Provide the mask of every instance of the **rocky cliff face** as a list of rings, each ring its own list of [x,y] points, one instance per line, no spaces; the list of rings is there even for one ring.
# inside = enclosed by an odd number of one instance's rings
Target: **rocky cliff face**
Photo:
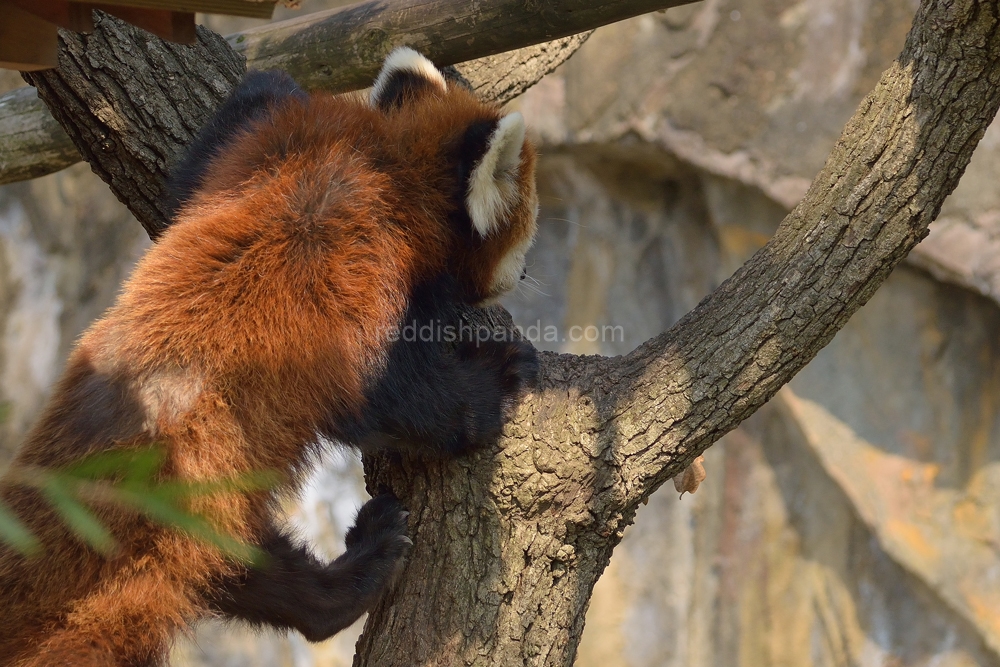
[[[1000,665],[1000,308],[1000,240],[1000,124],[995,124],[925,242],[824,351],[769,405],[707,452],[708,478],[696,495],[681,498],[665,487],[642,508],[594,593],[578,661],[580,667],[935,666]],[[598,30],[571,61],[516,102],[540,138],[542,209],[538,242],[528,259],[531,278],[506,304],[537,347],[577,353],[622,354],[673,323],[767,240],[818,170],[846,120],[902,45],[916,3],[908,0],[766,0],[757,3],[706,0]],[[73,338],[106,304],[143,243],[141,230],[82,166],[68,172],[0,191],[0,326],[3,333],[0,393],[7,406],[3,451],[24,432],[51,383]],[[174,665],[349,665],[357,628],[321,645],[207,624],[174,652]],[[343,456],[329,462],[292,516],[332,556],[362,494],[357,461]]]

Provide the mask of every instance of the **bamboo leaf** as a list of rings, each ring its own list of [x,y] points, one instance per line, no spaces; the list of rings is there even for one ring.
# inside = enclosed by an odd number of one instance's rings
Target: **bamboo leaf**
[[[190,498],[209,496],[219,493],[246,493],[271,490],[280,484],[281,476],[273,471],[254,471],[230,478],[202,481],[180,481],[176,480],[164,482],[156,485],[157,490],[177,497]]]
[[[53,476],[41,489],[43,493],[56,511],[60,514],[70,529],[83,541],[101,553],[111,553],[116,546],[116,542],[110,533],[96,516],[74,498],[69,489],[76,484],[58,476]]]
[[[86,479],[105,479],[121,477],[131,480],[153,480],[165,461],[166,454],[162,448],[154,446],[135,450],[111,450],[90,455],[75,464],[62,468],[60,472],[71,477]]]
[[[116,493],[122,503],[134,507],[149,518],[162,524],[171,526],[218,548],[229,557],[245,562],[256,562],[261,555],[258,549],[216,529],[204,518],[172,504],[169,498],[155,492],[145,492],[137,493],[118,489]]]

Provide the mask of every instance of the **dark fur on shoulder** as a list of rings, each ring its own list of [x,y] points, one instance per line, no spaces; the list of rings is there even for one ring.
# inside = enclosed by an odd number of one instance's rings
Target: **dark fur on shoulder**
[[[322,442],[336,441],[365,450],[385,447],[437,456],[451,456],[496,442],[507,412],[538,375],[534,348],[520,341],[479,341],[471,329],[462,330],[460,308],[492,302],[516,285],[536,229],[535,155],[519,115],[479,102],[467,89],[448,85],[431,63],[411,50],[399,49],[388,58],[369,99],[304,94],[284,73],[250,73],[197,138],[170,181],[176,220],[138,265],[113,307],[81,337],[46,409],[12,466],[58,467],[97,451],[162,445],[166,451],[165,474],[180,480],[205,481],[265,470],[278,471],[285,482],[269,493],[224,493],[197,502],[216,527],[261,548],[267,558],[251,568],[178,531],[156,525],[120,506],[93,506],[120,546],[111,556],[98,553],[78,541],[35,490],[20,485],[12,474],[0,480],[0,499],[39,536],[45,555],[29,559],[0,544],[0,665],[160,665],[174,635],[202,617],[219,613],[256,625],[299,630],[311,641],[329,637],[368,611],[400,571],[407,548],[406,513],[398,499],[384,494],[362,506],[342,556],[327,564],[291,539],[275,518],[280,499],[298,489]],[[407,337],[407,326],[433,335]]]
[[[504,418],[514,399],[536,383],[537,353],[528,342],[484,340],[481,332],[462,321],[457,288],[452,279],[442,276],[415,289],[399,328],[392,333],[396,341],[391,345],[385,370],[366,391],[366,407],[358,418],[327,423],[322,430],[328,437],[370,450],[380,448],[411,449],[443,455],[454,455],[496,440],[500,435]]]
[[[202,188],[204,176],[212,159],[239,133],[248,131],[253,121],[261,120],[278,106],[295,100],[306,101],[309,97],[287,73],[278,70],[266,71],[250,70],[241,83],[201,130],[180,163],[172,170],[167,189],[171,214],[175,214],[185,204]]]

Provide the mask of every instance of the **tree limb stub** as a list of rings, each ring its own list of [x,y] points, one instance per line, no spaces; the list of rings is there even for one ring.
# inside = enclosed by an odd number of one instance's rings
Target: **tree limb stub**
[[[594,3],[577,0],[552,0],[526,3],[519,0],[494,0],[472,3],[462,0],[412,0],[389,3],[375,0],[259,27],[226,37],[235,51],[246,58],[247,69],[284,69],[307,89],[344,92],[369,86],[388,51],[399,45],[414,46],[442,66],[460,63],[475,69],[479,68],[470,61],[581,33],[640,14],[689,3],[696,0],[616,0]],[[43,102],[20,90],[0,97],[0,184],[33,178],[64,169],[83,158],[73,147],[73,141],[52,117]],[[554,54],[555,48],[539,50],[534,59]],[[63,34],[69,39],[86,42],[89,37]],[[523,63],[532,60],[526,56],[514,60]]]
[[[34,89],[26,87],[12,91],[0,97],[0,184],[30,179],[45,175],[72,165],[81,159],[78,152],[67,134],[39,100]]]
[[[975,0],[924,0],[902,52],[855,114],[803,201],[787,217],[772,240],[736,273],[675,326],[621,359],[542,354],[542,387],[519,407],[498,450],[453,462],[365,460],[370,487],[391,487],[412,510],[413,557],[397,590],[370,614],[355,660],[355,666],[572,665],[592,588],[641,501],[764,403],[826,344],[922,237],[960,177],[1000,103],[1000,7]]]

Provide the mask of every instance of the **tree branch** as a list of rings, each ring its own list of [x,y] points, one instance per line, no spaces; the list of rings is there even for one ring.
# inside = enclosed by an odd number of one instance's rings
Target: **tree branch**
[[[373,0],[264,26],[226,37],[235,51],[246,58],[247,69],[284,69],[306,89],[344,92],[369,86],[388,51],[401,44],[413,46],[442,66],[485,57],[593,30],[597,27],[647,12],[690,3],[696,0],[617,0],[594,4],[583,0],[556,0],[526,4],[518,0],[495,0],[473,3],[462,0],[412,0],[389,3]],[[42,101],[21,90],[0,97],[0,185],[60,171],[90,154],[72,149],[74,141],[51,116]],[[487,65],[465,62],[462,69],[496,71],[495,66],[536,63],[539,70],[566,59],[563,52],[575,42],[560,42],[507,57],[505,64],[493,59]],[[492,91],[495,98],[503,102],[524,91],[515,89]],[[64,32],[62,37],[76,43],[87,43],[88,37]],[[184,47],[169,45],[166,49],[182,60]]]
[[[81,159],[79,153],[64,130],[46,109],[32,88],[20,88],[0,97],[0,184],[30,179],[45,175],[72,165]]]
[[[616,378],[637,401],[608,407],[630,447],[622,451],[622,475],[645,480],[628,498],[636,503],[675,472],[675,457],[690,460],[766,402],[825,346],[925,235],[946,197],[953,191],[1000,104],[1000,34],[997,4],[924,0],[902,52],[858,109],[801,203],[786,217],[769,244],[672,329],[629,355]]]
[[[374,79],[384,59],[393,48],[403,45],[411,46],[442,67],[572,35],[642,14],[689,3],[696,0],[534,0],[492,0],[476,2],[465,0],[369,0],[357,4],[249,30],[229,39],[233,47],[258,69],[283,69],[306,88],[339,91],[368,87]]]

